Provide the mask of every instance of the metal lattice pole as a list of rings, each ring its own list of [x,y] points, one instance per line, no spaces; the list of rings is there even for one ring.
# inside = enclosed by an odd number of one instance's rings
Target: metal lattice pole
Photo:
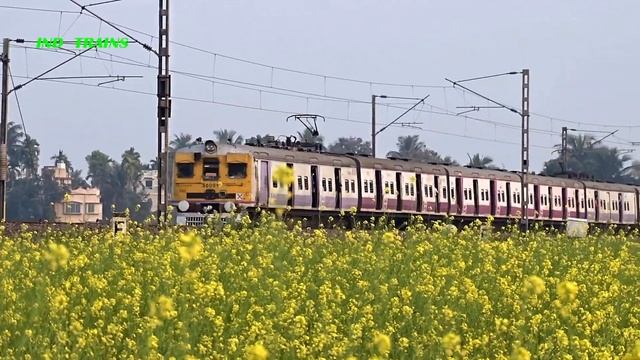
[[[522,109],[521,113],[522,121],[522,140],[521,159],[522,169],[521,194],[523,194],[523,200],[521,204],[522,220],[525,231],[528,231],[529,221],[528,211],[529,195],[528,179],[529,167],[529,98],[529,69],[522,69]]]
[[[166,221],[167,213],[167,203],[169,196],[167,189],[170,181],[168,174],[170,165],[168,159],[169,134],[168,132],[171,113],[171,81],[169,71],[169,0],[159,0],[159,39],[157,89],[158,106],[157,160],[158,158],[157,172],[158,176],[157,213],[158,222],[163,215]]]

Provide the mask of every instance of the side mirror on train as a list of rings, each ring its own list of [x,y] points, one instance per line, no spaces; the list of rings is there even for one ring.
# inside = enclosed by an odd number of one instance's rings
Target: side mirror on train
[[[217,150],[217,146],[215,142],[212,140],[207,140],[204,145],[206,153],[213,153]]]

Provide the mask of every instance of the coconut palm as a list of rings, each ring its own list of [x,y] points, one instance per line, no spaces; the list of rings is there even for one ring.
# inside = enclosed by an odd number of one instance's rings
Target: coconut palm
[[[477,153],[473,155],[473,157],[468,154],[466,155],[469,157],[469,161],[468,166],[484,168],[495,168],[495,166],[493,166],[493,160],[491,157],[487,156],[482,156],[478,153]]]
[[[38,174],[39,158],[40,153],[39,144],[37,140],[33,138],[29,135],[25,135],[24,139],[22,143],[22,169],[26,177],[30,178],[34,177]]]
[[[69,160],[66,154],[61,150],[59,150],[58,154],[52,156],[50,159],[53,160],[55,164],[60,163],[60,162],[65,164],[66,169],[71,172],[72,170],[71,162]]]
[[[232,144],[237,145],[242,144],[243,140],[242,136],[237,134],[236,130],[221,129],[219,130],[215,130],[213,133],[216,139],[216,142],[222,144]]]
[[[426,145],[420,140],[418,135],[410,135],[408,136],[402,136],[398,137],[397,145],[397,150],[388,152],[387,155],[388,157],[392,157],[414,159],[421,159],[424,157],[424,153],[426,149]]]
[[[21,126],[12,122],[7,123],[7,136],[9,179],[14,180],[18,178],[21,174],[22,153],[22,142],[24,137],[24,133]]]
[[[324,148],[324,136],[320,135],[321,134],[316,135],[311,131],[309,129],[305,128],[305,130],[301,133],[302,132],[297,132],[298,137],[297,138],[298,141],[302,142],[319,144],[323,146]]]
[[[178,134],[174,134],[174,138],[170,143],[170,147],[174,150],[176,150],[187,147],[193,144],[193,140],[192,135],[183,133]]]
[[[126,177],[126,185],[130,188],[128,189],[136,190],[140,184],[141,179],[142,175],[142,164],[140,159],[141,157],[140,153],[136,151],[132,146],[131,148],[125,151],[122,155],[121,167]]]
[[[341,137],[327,148],[331,152],[338,153],[371,154],[372,151],[370,141],[363,141],[363,139],[358,137]]]

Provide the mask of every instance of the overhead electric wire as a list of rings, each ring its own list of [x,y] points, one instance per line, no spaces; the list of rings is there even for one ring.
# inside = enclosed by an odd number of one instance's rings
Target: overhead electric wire
[[[28,134],[25,123],[19,99],[17,92],[13,91],[16,101],[18,110],[21,121],[22,127],[25,135],[29,135]],[[12,88],[15,88],[15,84],[12,72],[10,66],[8,72],[12,84]]]
[[[258,107],[224,102],[213,100],[199,99],[177,96],[172,96],[172,99],[187,101],[191,102],[206,103],[251,110],[271,112],[283,114],[289,114],[296,113],[296,111],[290,111],[279,109],[262,108]],[[449,136],[465,138],[481,141],[511,145],[519,145],[519,143],[502,140],[487,138],[477,137],[437,130],[427,129],[417,129],[424,132],[434,133]],[[97,85],[61,80],[42,80],[58,83],[83,86],[95,87],[103,89],[108,89],[131,93],[156,97],[156,93],[113,87],[102,87]],[[369,124],[371,122],[337,117],[327,116],[327,119],[345,122],[364,124]],[[536,145],[532,145],[532,147],[544,149],[554,149],[552,147]],[[15,75],[15,77],[28,79],[28,77]],[[403,126],[394,126],[395,127],[400,128]]]

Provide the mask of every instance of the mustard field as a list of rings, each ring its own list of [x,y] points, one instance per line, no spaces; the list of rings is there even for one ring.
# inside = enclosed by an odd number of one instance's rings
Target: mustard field
[[[311,230],[264,215],[256,224],[243,217],[241,223],[206,227],[188,231],[170,227],[159,232],[132,225],[126,233],[114,237],[108,230],[74,228],[36,233],[27,230],[0,239],[0,358],[43,359],[71,358],[280,359],[439,359],[446,358],[529,359],[640,359],[640,249],[637,232],[625,236],[609,229],[581,239],[571,239],[551,230],[535,230],[525,236],[514,230],[493,231],[485,224],[477,223],[461,231],[443,224],[427,225],[417,222],[401,232],[388,225],[363,223],[355,230]]]

